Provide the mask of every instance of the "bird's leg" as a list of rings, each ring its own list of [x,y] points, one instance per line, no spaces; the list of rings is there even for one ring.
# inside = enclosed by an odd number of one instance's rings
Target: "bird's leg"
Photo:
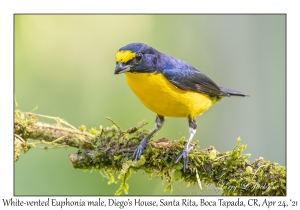
[[[133,160],[139,160],[141,155],[147,144],[148,139],[149,139],[163,126],[164,120],[164,116],[157,115],[155,122],[155,128],[142,140],[136,149],[133,154]]]
[[[190,135],[188,141],[186,145],[178,157],[175,162],[175,164],[179,162],[181,159],[182,158],[184,162],[184,168],[183,166],[184,173],[188,164],[188,154],[193,148],[194,147],[189,147],[191,141],[192,141],[194,134],[195,136],[197,125],[196,120],[190,117],[188,118],[189,126],[189,131]]]

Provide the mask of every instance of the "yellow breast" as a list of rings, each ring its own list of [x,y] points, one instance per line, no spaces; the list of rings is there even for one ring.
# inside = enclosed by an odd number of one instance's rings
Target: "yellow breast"
[[[176,117],[186,117],[190,116],[193,118],[210,108],[217,100],[217,99],[212,100],[208,95],[195,92],[191,91],[185,91],[178,88],[168,81],[162,74],[152,73],[136,73],[126,72],[126,79],[128,84],[132,90],[146,107],[156,113],[163,116]]]

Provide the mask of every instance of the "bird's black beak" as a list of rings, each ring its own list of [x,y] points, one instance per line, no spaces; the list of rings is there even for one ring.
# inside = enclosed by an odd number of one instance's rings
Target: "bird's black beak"
[[[116,67],[114,73],[115,74],[120,74],[125,72],[130,71],[131,65],[127,65],[122,62],[119,62]]]

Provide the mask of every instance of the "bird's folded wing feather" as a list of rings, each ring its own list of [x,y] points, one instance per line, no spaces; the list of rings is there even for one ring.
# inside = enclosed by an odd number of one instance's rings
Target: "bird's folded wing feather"
[[[210,95],[211,96],[225,96],[229,95],[227,93],[222,91],[211,79],[201,72],[197,70],[192,67],[184,69],[177,68],[177,69],[171,68],[173,69],[165,69],[161,72],[167,80],[177,87],[183,90],[188,90],[197,92]]]

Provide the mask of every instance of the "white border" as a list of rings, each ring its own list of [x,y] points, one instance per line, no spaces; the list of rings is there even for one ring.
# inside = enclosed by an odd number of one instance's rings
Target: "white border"
[[[118,0],[110,1],[63,1],[59,0],[45,1],[0,1],[0,7],[1,13],[0,24],[0,88],[1,104],[0,108],[1,146],[0,159],[1,163],[0,175],[0,205],[2,209],[3,203],[2,199],[13,198],[13,154],[12,156],[13,146],[12,140],[13,132],[13,14],[16,13],[137,13],[215,13],[287,13],[287,109],[287,152],[288,164],[287,197],[276,197],[268,198],[268,200],[280,200],[288,202],[290,199],[297,200],[296,193],[300,187],[299,182],[296,178],[299,172],[299,148],[297,144],[299,142],[299,125],[297,122],[300,117],[299,114],[300,101],[299,96],[300,83],[299,74],[300,74],[299,61],[300,50],[299,41],[300,34],[299,31],[300,21],[298,1],[258,1],[254,0],[250,1],[226,1],[222,0],[214,1],[159,1],[155,0],[147,1],[122,1]],[[46,197],[18,197],[13,199],[30,200],[46,199]],[[82,198],[76,197],[72,197],[69,199],[77,200],[81,199],[86,201],[90,199],[95,200],[97,197],[86,197]],[[143,200],[157,200],[158,203],[161,197],[142,197]],[[119,200],[134,199],[138,197],[118,197]],[[168,200],[176,199],[179,200],[186,197],[167,197]],[[221,197],[204,197],[204,199],[211,200],[215,200]],[[238,198],[223,197],[226,200],[237,200]],[[192,199],[198,202],[201,197],[193,197]],[[246,201],[253,198],[242,197],[242,200]],[[48,207],[48,209],[57,209],[61,207]],[[74,209],[74,207],[63,207],[63,209]],[[105,197],[104,200],[111,198],[115,199],[115,197]],[[263,203],[263,197],[257,197]],[[64,200],[63,196],[56,199]],[[130,207],[136,209],[141,207]],[[17,207],[11,207],[12,210]],[[119,209],[119,207],[113,207]]]

